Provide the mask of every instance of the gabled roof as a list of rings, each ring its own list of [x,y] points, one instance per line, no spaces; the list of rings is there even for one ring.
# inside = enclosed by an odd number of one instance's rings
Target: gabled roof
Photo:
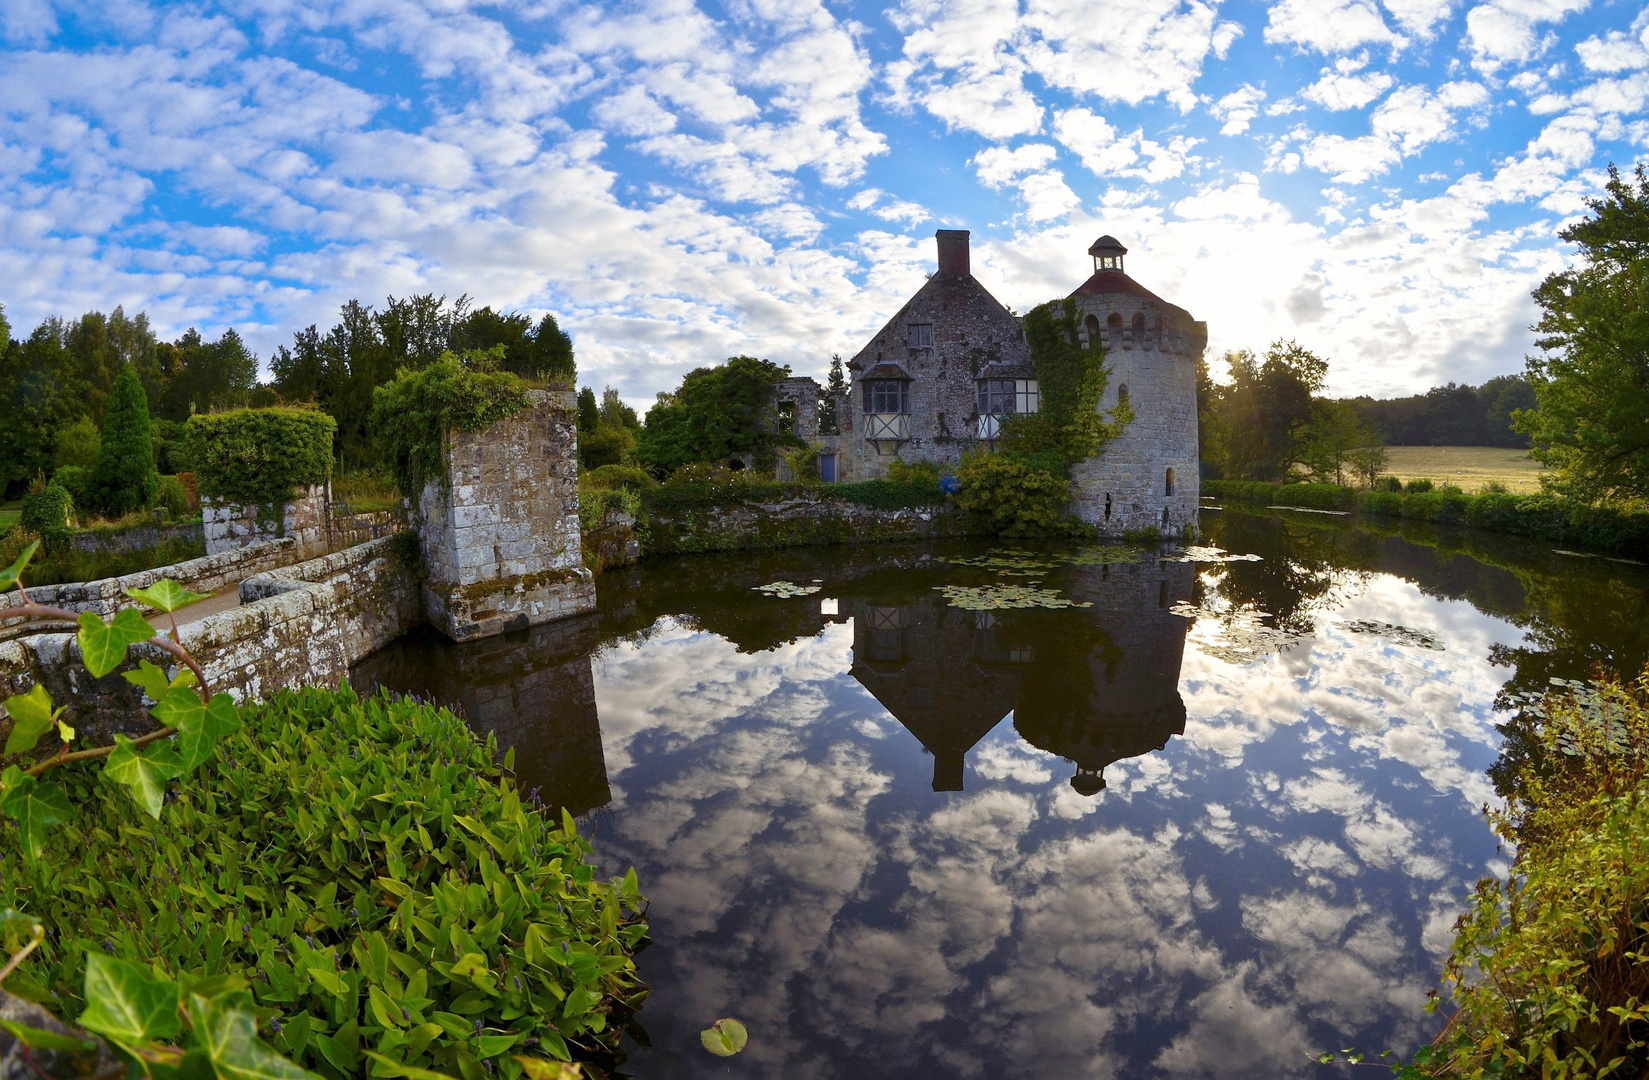
[[[896,333],[898,327],[907,322],[910,309],[919,302],[942,306],[953,305],[958,308],[975,299],[983,299],[1005,319],[1014,320],[1013,314],[970,274],[966,275],[941,274],[935,273],[899,310],[851,359],[847,366],[855,370],[862,370],[865,365],[876,363],[875,351],[876,341],[891,331]]]

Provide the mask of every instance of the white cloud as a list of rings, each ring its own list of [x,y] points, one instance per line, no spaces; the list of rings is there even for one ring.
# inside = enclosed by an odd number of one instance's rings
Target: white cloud
[[[1466,42],[1474,57],[1473,65],[1482,71],[1492,73],[1508,62],[1526,63],[1545,53],[1548,44],[1536,36],[1539,23],[1557,21],[1588,6],[1590,0],[1491,0],[1467,11],[1467,29]]]
[[[1642,33],[1634,37],[1618,30],[1610,31],[1601,37],[1595,36],[1577,43],[1576,51],[1585,67],[1591,71],[1611,74],[1649,67],[1649,25],[1646,25]],[[1646,21],[1641,15],[1638,21]]]
[[[1394,79],[1385,72],[1370,72],[1359,74],[1345,74],[1325,69],[1318,81],[1301,92],[1303,97],[1329,110],[1338,111],[1361,108],[1371,103],[1393,85]]]
[[[1402,46],[1405,39],[1389,30],[1374,0],[1281,0],[1271,8],[1264,36],[1267,42],[1292,44],[1324,53],[1346,53],[1365,45]]]
[[[1211,105],[1210,110],[1216,118],[1223,121],[1221,135],[1234,135],[1246,132],[1251,122],[1258,113],[1260,104],[1266,99],[1265,91],[1246,83],[1237,89],[1223,96]]]

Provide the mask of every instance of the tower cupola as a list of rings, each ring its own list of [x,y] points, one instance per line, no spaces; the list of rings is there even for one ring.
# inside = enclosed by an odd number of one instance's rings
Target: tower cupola
[[[1114,237],[1109,235],[1103,235],[1087,250],[1094,260],[1094,272],[1107,271],[1123,272],[1123,257],[1128,250]]]

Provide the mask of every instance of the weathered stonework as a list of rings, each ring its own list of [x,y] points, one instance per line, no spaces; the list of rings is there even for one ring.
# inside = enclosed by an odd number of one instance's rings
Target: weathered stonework
[[[1114,536],[1154,529],[1165,536],[1195,536],[1199,505],[1199,453],[1197,424],[1196,369],[1207,342],[1206,324],[1193,319],[1188,312],[1155,296],[1122,272],[1123,247],[1107,236],[1090,249],[1096,260],[1095,274],[1069,297],[1078,307],[1085,344],[1104,348],[1109,379],[1100,410],[1109,413],[1125,395],[1135,415],[1122,434],[1104,447],[1100,455],[1078,464],[1072,471],[1073,512],[1103,535]]]
[[[392,536],[317,559],[249,577],[240,584],[241,606],[180,626],[181,641],[201,665],[213,689],[226,691],[243,700],[261,699],[282,688],[337,684],[355,663],[416,626],[420,620],[416,559],[410,542]],[[55,701],[69,706],[71,721],[90,742],[106,742],[115,731],[131,734],[153,729],[139,690],[116,673],[94,681],[84,667],[73,634],[47,633],[0,642],[0,697],[23,693],[37,682],[45,685]],[[147,658],[170,669],[173,658],[150,645],[133,646],[132,659]],[[0,739],[9,731],[10,719],[0,719]]]
[[[301,490],[301,495],[273,511],[268,507],[222,503],[202,499],[203,530],[207,555],[216,555],[263,541],[290,536],[296,543],[300,558],[315,558],[328,552],[331,496],[330,485],[312,485]]]
[[[730,550],[939,538],[967,535],[969,520],[952,505],[882,510],[809,492],[778,501],[651,513],[646,523],[642,547],[647,556]]]
[[[423,589],[423,607],[430,624],[459,641],[525,628],[593,609],[595,602],[594,578],[582,563],[577,484],[576,406],[573,392],[529,390],[527,407],[481,432],[451,434],[447,454],[447,477],[427,483],[420,500],[419,537],[427,577]]]
[[[965,451],[978,444],[978,378],[1032,378],[1020,322],[971,275],[967,232],[942,230],[938,234],[938,271],[847,365],[851,386],[838,408],[840,480],[856,481],[885,477],[893,461],[928,460],[954,466]],[[865,383],[884,380],[904,381],[908,387],[904,414],[868,414]]]
[[[184,522],[175,524],[157,524],[118,529],[86,529],[72,533],[70,543],[74,550],[85,553],[115,554],[136,551],[175,541],[204,543],[203,525],[199,522]]]

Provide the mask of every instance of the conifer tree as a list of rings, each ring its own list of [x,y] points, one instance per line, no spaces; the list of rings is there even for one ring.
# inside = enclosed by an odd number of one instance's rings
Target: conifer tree
[[[131,365],[126,365],[115,379],[111,389],[91,488],[99,510],[111,517],[117,517],[149,505],[157,493],[159,479],[155,464],[151,420],[141,379]]]

